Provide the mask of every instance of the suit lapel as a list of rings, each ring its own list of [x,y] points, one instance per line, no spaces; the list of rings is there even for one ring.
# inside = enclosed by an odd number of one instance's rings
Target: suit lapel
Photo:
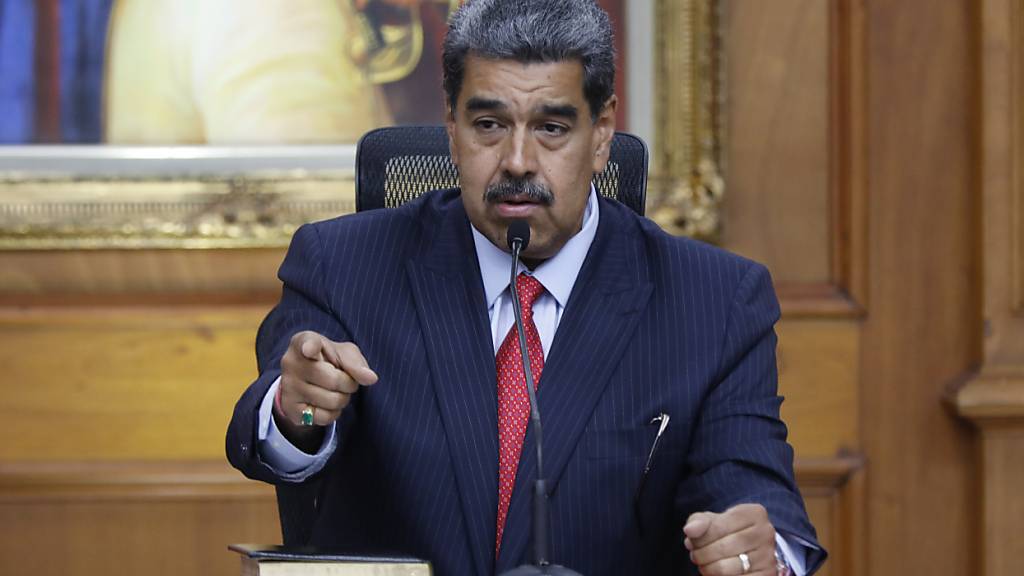
[[[554,493],[559,479],[576,447],[577,443],[635,328],[641,311],[645,308],[652,288],[647,278],[646,253],[633,228],[616,209],[605,202],[602,206],[598,231],[574,287],[548,356],[539,386],[538,397],[544,430],[544,460],[549,494]],[[516,565],[523,557],[529,543],[532,507],[532,486],[536,473],[536,454],[532,429],[525,440],[497,568],[499,573]],[[557,549],[552,551],[557,562]]]
[[[466,527],[468,542],[478,574],[491,574],[494,564],[495,518],[497,503],[497,480],[498,470],[496,373],[486,306],[474,247],[467,218],[461,200],[451,204],[436,223],[438,227],[417,257],[409,263],[407,270],[424,336],[431,376],[446,435]]]

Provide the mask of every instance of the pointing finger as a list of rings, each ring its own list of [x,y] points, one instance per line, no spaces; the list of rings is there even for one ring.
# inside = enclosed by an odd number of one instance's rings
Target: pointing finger
[[[323,337],[312,333],[304,333],[299,335],[300,341],[299,350],[302,356],[307,359],[316,361],[321,359],[321,351],[323,347]]]
[[[329,361],[350,376],[360,385],[365,386],[375,384],[378,380],[378,375],[369,367],[365,358],[358,347],[350,342],[344,342],[331,345]]]

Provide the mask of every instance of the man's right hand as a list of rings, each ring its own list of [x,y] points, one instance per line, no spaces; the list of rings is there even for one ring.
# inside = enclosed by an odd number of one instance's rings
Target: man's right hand
[[[356,345],[350,342],[335,342],[315,332],[305,331],[294,335],[281,362],[280,403],[275,405],[274,417],[280,431],[301,450],[311,453],[315,452],[322,437],[323,427],[337,420],[355,392],[361,387],[376,383],[378,378]],[[313,426],[301,425],[302,413],[308,406],[313,408]]]

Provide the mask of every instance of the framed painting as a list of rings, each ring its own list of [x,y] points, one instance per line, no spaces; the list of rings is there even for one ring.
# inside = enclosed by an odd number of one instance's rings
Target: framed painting
[[[380,125],[441,123],[445,106],[440,85],[440,46],[448,18],[460,0],[97,0],[90,2],[0,0],[0,104],[10,113],[0,120],[0,249],[196,248],[281,247],[300,223],[353,212],[355,143],[361,134]],[[718,228],[717,207],[721,199],[718,11],[716,0],[600,0],[615,22],[619,61],[620,129],[639,133],[653,148],[648,214],[673,232],[713,238]]]

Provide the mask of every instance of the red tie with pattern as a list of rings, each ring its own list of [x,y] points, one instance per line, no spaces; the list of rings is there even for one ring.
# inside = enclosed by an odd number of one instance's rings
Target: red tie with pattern
[[[500,548],[530,411],[529,395],[524,385],[525,377],[516,328],[514,323],[501,345],[496,356],[498,404],[499,476],[496,544],[496,556]],[[532,306],[535,300],[544,290],[543,285],[533,277],[521,272],[518,278],[517,285],[531,369],[535,388],[540,379],[544,364],[543,347],[533,317]]]

